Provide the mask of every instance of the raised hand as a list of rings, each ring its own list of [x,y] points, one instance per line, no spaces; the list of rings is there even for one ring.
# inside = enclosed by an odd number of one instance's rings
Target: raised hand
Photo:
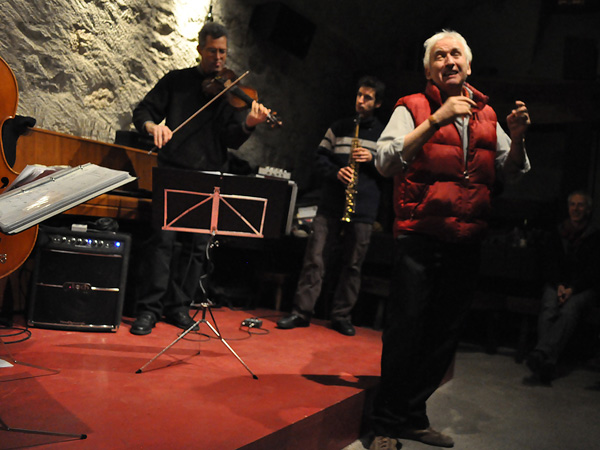
[[[524,102],[520,101],[515,101],[515,107],[507,117],[507,124],[511,138],[514,140],[523,138],[526,131],[531,123],[530,117],[526,106]]]
[[[444,103],[433,115],[434,119],[440,126],[444,126],[454,122],[457,117],[472,116],[472,107],[476,105],[474,101],[465,96],[450,96]]]

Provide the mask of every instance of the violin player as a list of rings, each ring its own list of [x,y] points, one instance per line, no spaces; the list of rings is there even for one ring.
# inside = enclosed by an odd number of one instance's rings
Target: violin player
[[[133,123],[140,133],[153,136],[154,143],[158,151],[158,167],[228,172],[228,149],[238,149],[251,135],[256,126],[266,121],[271,111],[263,105],[253,100],[249,109],[240,112],[230,104],[225,95],[218,98],[207,107],[201,108],[216,97],[206,89],[207,83],[224,69],[227,56],[227,30],[223,25],[208,21],[199,32],[197,49],[201,58],[200,64],[194,67],[169,72],[158,81],[133,111]],[[204,262],[206,246],[210,237],[203,234],[159,230],[155,232],[144,245],[136,286],[135,320],[130,330],[132,334],[143,335],[150,334],[157,321],[162,320],[182,329],[187,329],[195,323],[189,315],[189,306],[196,296],[200,278],[204,272]],[[178,127],[193,116],[192,120],[178,131]],[[181,243],[181,252],[174,251]]]

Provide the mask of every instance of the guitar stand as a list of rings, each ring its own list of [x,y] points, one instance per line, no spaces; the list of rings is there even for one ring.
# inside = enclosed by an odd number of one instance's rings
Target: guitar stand
[[[41,430],[37,430],[20,428],[15,428],[9,427],[0,417],[0,431],[16,432],[41,435],[58,436],[76,438],[82,440],[87,438],[87,434],[75,434]],[[0,335],[0,343],[8,356],[8,363],[22,365],[52,372],[59,373],[58,371],[35,365],[15,360],[3,340]]]
[[[142,373],[145,368],[169,349],[182,339],[197,326],[199,327],[201,323],[205,323],[220,340],[253,377],[253,379],[259,379],[231,347],[222,336],[218,330],[209,302],[204,302],[199,305],[202,309],[202,314],[201,318],[193,324],[171,343],[156,355],[142,367],[135,372],[138,373]],[[206,318],[207,310],[216,326],[213,326]]]

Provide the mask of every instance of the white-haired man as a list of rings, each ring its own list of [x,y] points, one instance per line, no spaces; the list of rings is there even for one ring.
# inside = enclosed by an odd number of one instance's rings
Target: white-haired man
[[[513,177],[530,169],[524,146],[524,135],[531,121],[525,104],[519,100],[506,119],[510,137],[499,126],[495,112],[487,103],[488,98],[465,81],[471,73],[471,51],[464,38],[456,32],[444,30],[425,41],[424,67],[427,84],[424,92],[401,98],[379,140],[376,166],[383,176],[394,176],[395,253],[391,292],[384,329],[380,384],[372,415],[374,438],[371,449],[396,448],[397,439],[411,439],[435,446],[450,447],[454,445],[452,438],[431,428],[426,409],[426,401],[438,387],[451,363],[458,343],[459,331],[470,306],[479,266],[480,239],[485,230],[492,192],[498,178]]]

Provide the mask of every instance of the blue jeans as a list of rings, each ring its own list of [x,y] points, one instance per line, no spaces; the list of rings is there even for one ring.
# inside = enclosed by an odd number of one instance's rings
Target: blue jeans
[[[590,289],[572,295],[565,303],[561,304],[558,302],[557,287],[546,285],[543,292],[541,310],[538,319],[538,341],[535,349],[544,353],[547,357],[549,362],[556,364],[563,350],[576,328],[579,322],[581,317],[587,309],[593,305],[596,300],[597,295],[595,291]]]

